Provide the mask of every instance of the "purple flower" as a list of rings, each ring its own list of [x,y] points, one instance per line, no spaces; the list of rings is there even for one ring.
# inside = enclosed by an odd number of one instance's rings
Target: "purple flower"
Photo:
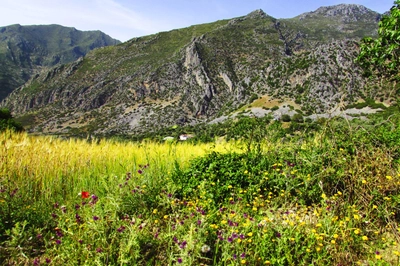
[[[35,258],[33,262],[33,265],[36,266],[40,265],[40,259],[39,258]]]
[[[233,259],[236,260],[237,259],[237,255],[235,254],[233,254]]]
[[[51,261],[51,259],[50,258],[46,258],[45,261],[48,265]]]
[[[97,216],[93,216],[93,220],[95,221],[99,220],[99,217]]]
[[[281,237],[281,233],[277,232],[276,235],[277,238],[280,238]]]
[[[84,242],[82,241],[84,240],[80,239],[77,241],[81,244]]]
[[[177,261],[180,265],[183,261],[182,258],[178,258]]]
[[[54,213],[51,214],[51,215],[53,219],[56,219],[58,216]]]
[[[82,222],[81,218],[79,214],[77,214],[75,215],[76,221],[78,224],[82,223]]]
[[[144,172],[140,169],[136,172],[138,172],[138,174],[142,174]]]
[[[233,238],[232,237],[228,237],[227,240],[229,243],[233,242]]]
[[[62,238],[63,237],[63,233],[59,230],[56,230],[56,233],[57,237]]]
[[[245,258],[246,254],[243,252],[240,256],[241,258]]]
[[[180,245],[179,247],[182,249],[184,249],[186,247],[187,243],[186,241],[183,241]]]
[[[197,219],[197,225],[201,225],[202,223],[203,222],[199,219],[198,221]]]
[[[59,239],[58,239],[54,242],[58,245],[60,245],[61,244],[61,240]]]
[[[55,208],[58,208],[59,207],[59,203],[57,202],[53,204],[54,209]]]
[[[96,252],[99,253],[103,252],[102,248],[96,248]]]
[[[38,233],[40,234],[37,234],[37,239],[41,239],[43,237],[42,234]]]
[[[179,242],[176,236],[174,236],[173,239],[174,242],[178,244]]]
[[[80,209],[80,205],[78,204],[76,204],[75,207],[76,210]]]
[[[117,230],[120,234],[121,233],[127,228],[124,226],[119,227]]]
[[[62,206],[60,207],[63,213],[66,213],[66,206]]]

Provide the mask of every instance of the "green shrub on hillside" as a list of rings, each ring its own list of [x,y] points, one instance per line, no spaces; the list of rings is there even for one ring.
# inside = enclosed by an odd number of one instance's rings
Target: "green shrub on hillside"
[[[14,120],[9,110],[4,108],[1,108],[0,111],[0,132],[10,129],[16,131],[23,131],[23,129],[22,125]]]

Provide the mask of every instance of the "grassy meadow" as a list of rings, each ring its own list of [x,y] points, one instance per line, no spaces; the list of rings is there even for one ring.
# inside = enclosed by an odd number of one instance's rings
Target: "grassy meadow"
[[[6,131],[0,133],[0,265],[398,265],[400,256],[399,218],[400,214],[400,123],[399,114],[387,117],[379,116],[366,121],[337,119],[320,121],[311,128],[297,127],[295,131],[279,122],[271,122],[258,125],[243,139],[208,143],[182,142],[160,143],[151,141],[131,142],[127,141],[67,139]]]

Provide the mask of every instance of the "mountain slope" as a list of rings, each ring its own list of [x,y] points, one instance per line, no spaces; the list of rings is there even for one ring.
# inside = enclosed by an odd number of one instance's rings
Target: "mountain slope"
[[[99,31],[79,31],[74,28],[65,27],[57,25],[41,25],[31,26],[12,25],[4,27],[0,27],[0,101],[4,98],[14,89],[20,86],[24,83],[34,74],[46,67],[52,67],[56,65],[72,62],[85,55],[89,51],[99,47],[118,44],[119,42]]]
[[[294,101],[301,112],[308,113],[329,111],[341,104],[352,103],[363,97],[386,97],[379,88],[361,75],[361,70],[353,63],[358,51],[357,41],[366,34],[376,34],[379,17],[378,13],[356,5],[339,5],[304,14],[292,19],[278,20],[266,14],[261,10],[257,10],[243,17],[190,27],[133,39],[120,45],[94,50],[76,62],[55,68],[34,78],[7,98],[2,104],[10,108],[23,121],[30,122],[31,130],[46,133],[66,133],[73,134],[85,132],[101,134],[133,134],[151,131],[176,124],[192,124],[208,121],[236,110],[244,104],[265,96],[282,102],[288,100]]]

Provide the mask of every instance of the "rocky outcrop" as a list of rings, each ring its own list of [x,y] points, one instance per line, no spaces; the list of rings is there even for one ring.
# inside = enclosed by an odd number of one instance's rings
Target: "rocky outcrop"
[[[75,62],[57,67],[37,75],[9,96],[1,105],[10,108],[16,116],[35,116],[30,131],[50,133],[70,133],[89,132],[99,134],[134,134],[147,132],[178,124],[183,125],[209,121],[235,111],[240,107],[265,95],[272,101],[296,103],[296,107],[306,114],[325,112],[335,108],[339,103],[345,105],[366,97],[386,97],[383,89],[372,85],[371,81],[362,76],[361,69],[353,62],[358,53],[358,40],[364,32],[376,32],[378,22],[371,20],[377,13],[361,7],[349,5],[340,6],[325,8],[288,20],[279,20],[279,31],[277,27],[277,20],[258,10],[243,17],[137,38],[121,45],[94,50]],[[289,36],[298,36],[290,46],[282,40],[282,36]],[[361,18],[362,22],[351,18]],[[321,23],[326,26],[321,31]]]

